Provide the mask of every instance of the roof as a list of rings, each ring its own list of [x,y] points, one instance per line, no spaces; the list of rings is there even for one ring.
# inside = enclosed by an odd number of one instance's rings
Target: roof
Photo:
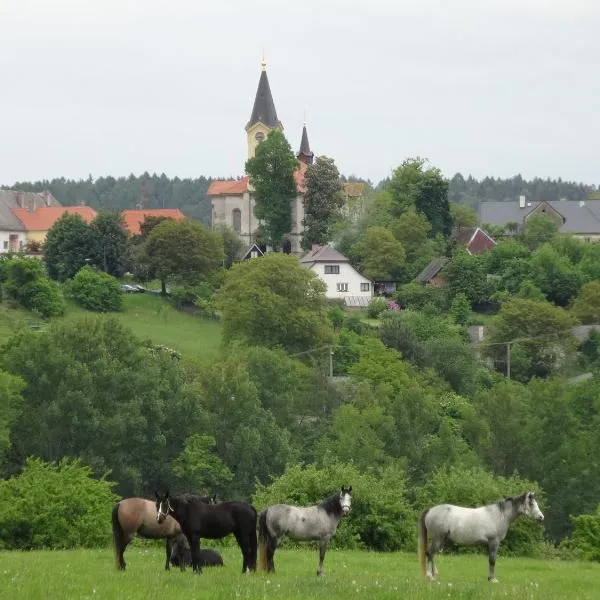
[[[350,197],[360,197],[363,193],[365,184],[360,182],[347,182],[343,184],[343,190],[346,195]]]
[[[564,222],[558,230],[562,233],[595,234],[600,232],[600,200],[587,200],[583,202],[563,200],[546,202],[549,206],[563,216]],[[481,223],[488,223],[492,225],[503,225],[512,222],[521,224],[524,220],[542,202],[531,202],[523,208],[519,207],[519,201],[481,201],[479,208],[479,215]]]
[[[209,197],[216,196],[231,196],[242,195],[247,192],[251,191],[248,175],[238,179],[222,180],[213,180],[208,189],[207,194]],[[308,167],[305,163],[299,161],[299,165],[294,174],[294,179],[296,183],[298,193],[302,194],[306,192],[305,181],[305,174]]]
[[[260,256],[264,256],[264,253],[258,245],[257,243],[253,243],[245,249],[241,255],[241,260],[245,260],[251,258],[251,254],[253,250],[254,251]]]
[[[457,242],[458,243],[465,246],[470,253],[479,253],[493,247],[497,243],[493,239],[487,232],[478,227],[475,228],[459,228],[454,235]]]
[[[278,119],[266,71],[263,67],[260,77],[252,112],[250,119],[246,127],[247,130],[253,125],[259,122],[272,129],[281,127],[281,123]]]
[[[300,263],[309,266],[322,262],[350,262],[347,258],[339,252],[327,245],[313,245],[312,249],[308,252],[300,259]]]
[[[306,125],[303,126],[300,148],[297,156],[300,158],[306,156],[307,162],[311,163],[314,156],[314,153],[311,151],[308,139]]]
[[[12,211],[21,221],[26,231],[47,231],[52,228],[56,221],[66,213],[79,215],[85,222],[89,223],[95,218],[97,213],[92,207],[81,205],[76,206],[42,206],[31,212],[25,208],[13,208]]]
[[[161,217],[170,218],[179,221],[185,219],[185,215],[178,209],[149,209],[145,210],[123,210],[121,213],[125,227],[131,235],[139,235],[141,232],[141,225],[144,221],[146,217]]]
[[[39,207],[44,206],[60,206],[60,203],[48,192],[35,193],[33,192],[25,192],[18,190],[0,190],[0,230],[9,231],[25,231],[25,227],[22,221],[15,215],[11,209],[16,208],[24,208],[33,211]]]
[[[433,279],[442,269],[448,261],[449,259],[445,257],[441,257],[435,259],[429,263],[425,269],[415,277],[415,281],[422,283],[427,283]]]

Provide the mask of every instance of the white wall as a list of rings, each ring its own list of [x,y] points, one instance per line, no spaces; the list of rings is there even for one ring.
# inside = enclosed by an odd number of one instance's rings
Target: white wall
[[[10,246],[9,239],[11,235],[17,235],[17,241],[16,248],[12,250],[13,251],[21,251],[21,243],[23,247],[27,244],[27,239],[26,232],[16,231],[0,231],[0,253],[7,253],[11,251],[11,250]]]
[[[373,294],[373,284],[371,281],[360,274],[348,263],[330,263],[324,262],[315,264],[311,268],[327,285],[326,297],[330,299],[342,299],[346,297],[365,297],[370,298]],[[339,267],[339,273],[325,274],[325,266]],[[338,290],[338,284],[347,284],[347,291]],[[368,290],[361,291],[361,284],[368,284]]]

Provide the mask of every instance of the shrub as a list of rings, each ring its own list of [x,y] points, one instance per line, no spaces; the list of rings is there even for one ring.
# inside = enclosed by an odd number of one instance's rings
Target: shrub
[[[111,490],[114,484],[104,478],[96,480],[91,477],[91,469],[80,464],[78,460],[63,459],[56,464],[44,462],[40,459],[29,457],[22,473],[7,480],[0,481],[0,547],[4,549],[16,549],[25,550],[46,548],[61,549],[80,547],[99,547],[109,545],[111,538],[110,512],[118,498]]]
[[[2,277],[4,281],[4,291],[8,297],[25,308],[39,313],[44,317],[58,316],[64,313],[65,307],[64,300],[57,286],[49,280],[40,261],[33,258],[12,258],[3,262]]]
[[[177,309],[181,310],[187,307],[195,307],[201,315],[212,318],[216,316],[213,300],[214,291],[210,284],[206,282],[200,282],[195,285],[187,286],[173,290],[170,295],[170,300]]]
[[[516,496],[525,491],[535,491],[538,503],[543,513],[546,509],[543,492],[538,485],[516,475],[508,478],[496,476],[481,468],[466,469],[457,467],[451,467],[446,469],[441,469],[431,474],[423,485],[415,489],[415,498],[414,507],[419,512],[426,508],[443,502],[470,507],[489,504],[508,496]],[[506,537],[501,546],[501,553],[509,555],[517,555],[538,556],[545,552],[543,540],[544,527],[523,516],[517,520],[509,529]]]
[[[386,299],[384,298],[376,297],[371,300],[368,305],[367,310],[367,316],[370,318],[375,319],[379,317],[382,312],[388,308]]]
[[[434,304],[440,310],[446,310],[448,301],[447,297],[447,293],[445,289],[432,286],[425,286],[416,282],[412,282],[402,286],[395,294],[396,300],[402,308],[408,308],[416,310],[422,310],[428,304]]]
[[[275,503],[287,503],[302,506],[308,506],[319,502],[345,485],[351,485],[353,489],[352,509],[349,516],[341,521],[330,545],[340,548],[364,547],[375,550],[415,549],[415,537],[416,517],[406,499],[406,473],[400,463],[393,463],[377,472],[367,473],[360,471],[356,466],[327,460],[326,466],[320,468],[315,465],[289,467],[284,474],[266,487],[260,485],[252,501],[259,511]]]
[[[466,325],[470,312],[471,306],[468,299],[464,293],[460,292],[453,298],[450,310],[450,314],[455,322],[461,325]]]
[[[574,552],[580,558],[596,561],[600,562],[600,504],[594,514],[584,514],[571,518],[575,528],[571,537],[563,541],[561,546]]]
[[[78,304],[89,310],[101,312],[108,312],[117,311],[122,309],[122,294],[117,279],[88,265],[80,269],[68,286],[69,292]]]

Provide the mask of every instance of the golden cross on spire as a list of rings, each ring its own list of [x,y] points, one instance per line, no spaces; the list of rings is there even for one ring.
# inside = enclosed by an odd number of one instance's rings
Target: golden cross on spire
[[[267,65],[265,55],[265,51],[263,47],[261,66],[263,71],[266,71],[266,67]]]
[[[305,107],[304,112],[304,126],[306,126],[307,122],[307,110]]]

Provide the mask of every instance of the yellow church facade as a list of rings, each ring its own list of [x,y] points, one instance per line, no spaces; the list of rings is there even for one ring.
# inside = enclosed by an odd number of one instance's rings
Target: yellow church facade
[[[244,176],[233,180],[216,180],[211,183],[208,193],[211,203],[211,213],[212,227],[227,226],[236,231],[244,243],[248,246],[254,242],[260,223],[254,214],[255,203],[253,193],[248,177]],[[263,60],[261,74],[251,115],[246,127],[248,159],[254,157],[258,144],[265,139],[268,133],[273,130],[283,131],[283,126],[278,118],[266,70],[266,65]],[[303,198],[305,190],[304,177],[308,165],[312,164],[314,155],[310,149],[305,125],[302,134],[300,149],[297,155],[300,164],[294,174],[298,194],[291,204],[292,228],[288,236],[291,253],[302,254],[301,241],[303,230],[304,209]]]

